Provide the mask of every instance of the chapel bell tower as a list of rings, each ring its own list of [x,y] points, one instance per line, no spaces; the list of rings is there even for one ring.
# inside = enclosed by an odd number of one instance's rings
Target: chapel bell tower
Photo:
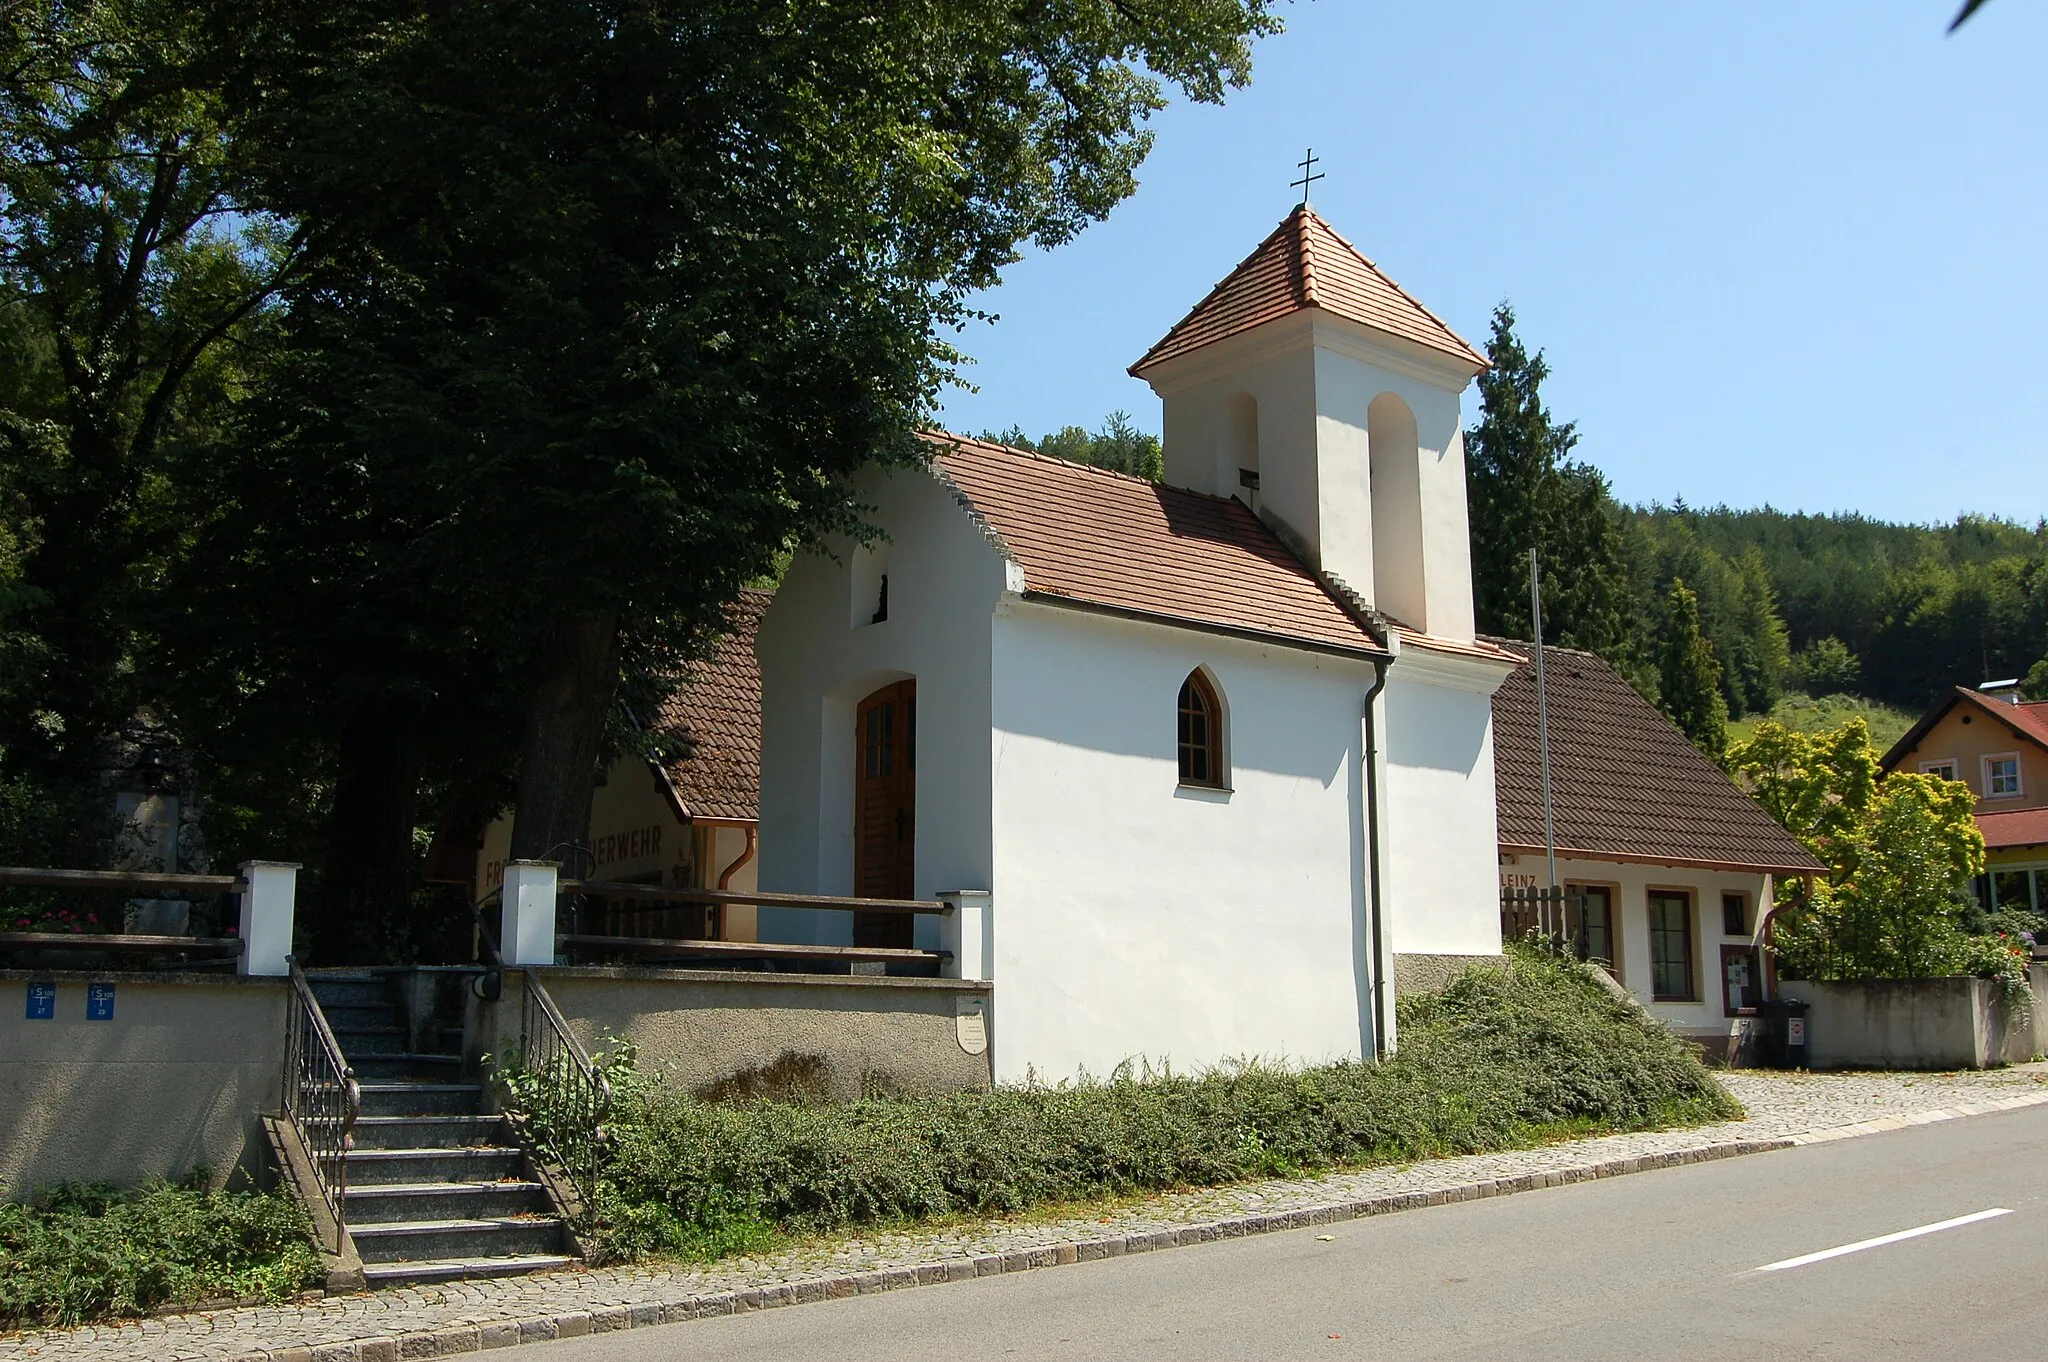
[[[1149,384],[1164,402],[1165,482],[1245,501],[1311,563],[1408,628],[1437,637],[1468,641],[1475,635],[1459,394],[1489,361],[1380,271],[1304,202],[1129,371]]]

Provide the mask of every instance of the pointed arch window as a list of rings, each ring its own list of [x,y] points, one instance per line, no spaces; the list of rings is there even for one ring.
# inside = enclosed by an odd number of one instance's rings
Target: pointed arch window
[[[1182,784],[1215,788],[1225,788],[1223,709],[1214,684],[1204,671],[1197,669],[1189,674],[1180,689],[1178,700],[1178,745],[1179,779]]]

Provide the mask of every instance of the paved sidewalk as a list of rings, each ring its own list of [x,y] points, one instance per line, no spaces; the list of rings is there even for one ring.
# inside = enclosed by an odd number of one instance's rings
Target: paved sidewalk
[[[281,1306],[247,1307],[0,1339],[0,1362],[53,1358],[116,1362],[267,1358],[295,1362],[370,1362],[445,1355],[1054,1265],[1344,1219],[1857,1135],[2048,1101],[2048,1063],[1985,1073],[1908,1075],[1731,1073],[1723,1079],[1750,1111],[1749,1119],[1687,1130],[1610,1136],[1528,1150],[1457,1158],[1300,1180],[1266,1181],[1156,1197],[1099,1217],[1002,1221],[820,1241],[702,1269],[614,1268],[396,1290]]]

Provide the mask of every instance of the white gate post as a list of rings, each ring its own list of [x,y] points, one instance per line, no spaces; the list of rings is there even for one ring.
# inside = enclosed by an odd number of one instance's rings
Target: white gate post
[[[287,959],[293,948],[296,872],[302,867],[297,863],[249,861],[239,865],[241,881],[239,889],[239,934],[244,944],[237,971],[246,976],[282,976],[290,973]]]
[[[508,965],[553,965],[556,960],[556,919],[558,863],[514,860],[504,864],[501,899],[501,952]]]
[[[937,898],[953,909],[940,918],[940,948],[952,953],[944,968],[944,977],[981,981],[991,981],[993,973],[993,913],[992,892],[983,890],[955,890],[938,892]]]

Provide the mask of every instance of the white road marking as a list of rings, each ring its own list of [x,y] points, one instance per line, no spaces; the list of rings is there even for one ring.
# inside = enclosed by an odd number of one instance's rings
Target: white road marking
[[[1779,1271],[1798,1267],[2014,1213],[2008,1208],[1993,1208],[1968,1215],[1897,1232],[1764,1265],[1755,1270],[1761,1271]]]

